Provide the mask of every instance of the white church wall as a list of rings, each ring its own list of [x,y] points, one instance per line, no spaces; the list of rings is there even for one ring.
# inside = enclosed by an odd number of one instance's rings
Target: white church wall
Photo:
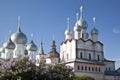
[[[109,75],[105,75],[105,80],[120,80],[120,76],[115,76]]]
[[[14,46],[16,46],[13,52],[14,53],[13,57],[15,58],[20,56],[24,56],[24,54],[25,46],[22,44],[17,44]]]
[[[13,57],[13,50],[9,49],[5,49],[5,54],[4,59],[9,59]]]
[[[88,50],[94,50],[94,48],[92,47],[94,47],[92,42],[89,40],[85,42],[85,49]]]
[[[105,70],[108,71],[114,71],[115,69],[115,64],[116,63],[107,61],[106,63],[106,61],[104,62],[105,66]]]
[[[90,76],[94,78],[96,79],[94,80],[105,80],[103,79],[104,75],[104,72],[103,67],[104,69],[103,65],[101,65],[89,64],[85,63],[81,62],[83,63],[77,62],[75,64],[75,75],[81,76],[85,75]],[[79,69],[78,67],[79,65]]]
[[[62,44],[61,47],[60,55],[60,59],[66,61],[64,62],[68,61],[75,60],[76,56],[76,52],[75,54],[76,50],[76,45],[74,44],[76,44],[75,40],[71,40],[73,41],[67,41],[67,42]]]
[[[89,76],[95,79],[96,80],[104,80],[104,75],[101,73],[97,73],[93,72],[95,73],[83,72],[76,71],[75,74],[77,76],[86,76],[84,75]]]
[[[97,43],[95,45],[95,49],[96,51],[100,51],[103,52],[103,46],[101,44]]]
[[[80,38],[80,40],[78,40],[76,46],[77,44],[77,48],[84,49],[85,45],[84,40],[83,42]]]

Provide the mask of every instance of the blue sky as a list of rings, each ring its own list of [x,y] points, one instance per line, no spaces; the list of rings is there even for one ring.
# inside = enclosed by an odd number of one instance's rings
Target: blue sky
[[[59,51],[60,43],[65,40],[64,33],[67,27],[67,17],[70,17],[70,27],[73,34],[73,28],[75,24],[76,20],[76,13],[79,12],[80,12],[79,9],[82,4],[83,8],[83,16],[86,21],[87,21],[88,25],[88,27],[87,32],[90,34],[91,29],[93,28],[93,24],[92,19],[95,15],[96,19],[96,24],[97,28],[99,31],[99,42],[100,40],[103,44],[104,42],[104,49],[105,57],[108,59],[112,59],[117,61],[116,63],[117,68],[120,67],[120,4],[119,6],[120,0],[0,0],[0,47],[7,39],[9,34],[9,30],[11,30],[11,33],[14,33],[16,31],[17,27],[17,17],[20,16],[21,16],[21,28],[22,30],[26,35],[28,39],[28,43],[30,42],[31,38],[31,33],[35,34],[34,35],[33,40],[37,45],[39,49],[39,46],[41,38],[42,38],[43,42],[44,50],[46,54],[50,51],[51,47],[51,45],[53,38],[53,34],[56,41],[56,42],[58,53]],[[91,36],[89,34],[89,39]]]

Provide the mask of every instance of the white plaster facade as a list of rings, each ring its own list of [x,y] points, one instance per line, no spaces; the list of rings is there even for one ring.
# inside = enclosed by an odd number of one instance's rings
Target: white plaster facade
[[[115,70],[115,61],[107,60],[105,59],[104,54],[103,45],[98,39],[98,34],[99,34],[97,29],[95,27],[96,27],[94,24],[94,27],[91,31],[91,39],[88,37],[87,28],[88,27],[87,22],[83,19],[82,15],[82,11],[81,9],[80,14],[81,12],[79,21],[77,15],[77,20],[75,25],[74,28],[74,38],[70,39],[69,38],[62,42],[60,46],[60,62],[64,64],[66,64],[66,66],[68,66],[72,67],[75,74],[76,75],[80,76],[85,75],[93,77],[96,80],[120,80],[119,78],[120,76],[120,72],[119,72]],[[95,25],[95,18],[93,18],[93,21]],[[69,35],[65,35],[65,37],[67,36]]]

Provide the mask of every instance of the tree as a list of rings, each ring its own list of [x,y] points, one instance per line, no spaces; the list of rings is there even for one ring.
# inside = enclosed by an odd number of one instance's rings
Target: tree
[[[73,80],[94,80],[94,78],[87,76],[75,76]]]
[[[40,64],[40,66],[36,66],[35,61],[31,60],[30,61],[28,57],[21,57],[19,58],[13,58],[9,60],[3,60],[0,64],[1,64],[0,67],[0,80],[73,80],[72,77],[73,79],[74,75],[72,71],[72,69],[68,68],[64,65],[59,64],[54,66],[50,65],[46,65],[43,63]]]

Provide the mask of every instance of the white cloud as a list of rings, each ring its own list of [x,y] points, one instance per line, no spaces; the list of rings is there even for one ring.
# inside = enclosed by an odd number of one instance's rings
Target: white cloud
[[[117,27],[113,28],[113,33],[118,34],[120,33],[120,27]]]

